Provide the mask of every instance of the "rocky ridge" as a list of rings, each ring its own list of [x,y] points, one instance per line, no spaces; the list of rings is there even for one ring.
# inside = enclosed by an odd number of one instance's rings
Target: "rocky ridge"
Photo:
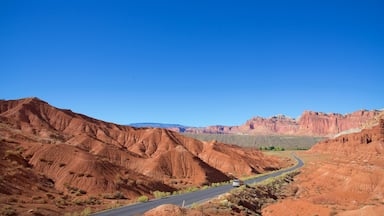
[[[306,165],[295,181],[294,186],[298,188],[297,193],[293,196],[263,209],[263,215],[306,215],[315,212],[319,215],[342,215],[346,216],[359,215],[382,215],[384,208],[384,138],[384,119],[382,115],[380,118],[371,119],[369,124],[363,126],[360,132],[341,135],[335,138],[319,142],[308,151],[299,155],[306,161]]]
[[[173,191],[187,187],[204,185],[216,182],[226,181],[235,176],[250,175],[280,168],[288,165],[286,161],[263,155],[259,150],[244,149],[237,146],[214,142],[203,142],[182,136],[178,133],[165,129],[143,128],[136,128],[105,122],[75,113],[70,110],[56,108],[37,98],[28,98],[17,100],[0,100],[0,170],[2,174],[0,181],[0,193],[4,195],[0,201],[0,205],[4,204],[13,205],[9,200],[13,196],[25,203],[33,203],[38,201],[46,204],[55,203],[49,214],[56,214],[54,209],[70,206],[71,198],[94,197],[98,200],[105,198],[119,198],[134,199],[138,196],[143,195],[152,196],[152,191]]]
[[[198,128],[189,127],[177,128],[169,128],[172,130],[180,132],[193,133],[224,134],[236,134],[259,135],[283,135],[306,136],[327,137],[331,137],[344,131],[361,128],[365,125],[372,119],[384,112],[383,111],[375,110],[367,111],[369,110],[361,110],[345,115],[334,113],[328,113],[309,111],[304,111],[302,115],[297,119],[282,115],[273,116],[269,118],[255,117],[246,121],[243,125],[237,126],[221,126],[221,125]]]

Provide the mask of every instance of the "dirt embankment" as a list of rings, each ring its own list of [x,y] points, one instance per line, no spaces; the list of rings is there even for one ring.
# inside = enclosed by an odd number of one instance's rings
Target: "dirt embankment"
[[[263,209],[263,215],[308,215],[312,214],[323,215],[382,215],[384,210],[384,121],[382,118],[377,125],[369,129],[365,129],[358,133],[349,134],[325,141],[319,143],[306,153],[301,155],[306,161],[306,165],[302,172],[297,178],[293,186],[299,188],[295,195],[280,202],[269,206]]]

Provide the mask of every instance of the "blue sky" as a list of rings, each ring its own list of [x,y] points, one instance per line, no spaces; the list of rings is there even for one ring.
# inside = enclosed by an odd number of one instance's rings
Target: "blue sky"
[[[61,0],[49,1],[32,1],[0,0],[0,68],[1,74],[0,99],[14,99],[26,97],[38,97],[59,108],[64,108],[100,119],[121,124],[137,122],[152,122],[175,123],[194,126],[217,125],[239,125],[254,116],[268,117],[280,113],[296,118],[305,110],[328,112],[348,113],[361,109],[384,109],[384,1],[96,1]]]

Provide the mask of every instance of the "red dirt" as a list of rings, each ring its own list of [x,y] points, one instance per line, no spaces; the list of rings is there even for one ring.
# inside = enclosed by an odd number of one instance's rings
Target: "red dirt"
[[[306,154],[302,154],[302,158],[316,157],[316,159],[308,160],[306,165],[302,172],[298,177],[294,186],[300,188],[295,196],[284,200],[276,204],[271,205],[262,210],[265,215],[281,215],[282,209],[294,209],[293,212],[285,211],[286,215],[308,215],[312,214],[323,215],[383,215],[384,193],[384,118],[379,123],[379,124],[369,129],[365,129],[358,133],[349,134],[345,135],[318,143],[310,150]]]
[[[178,206],[170,204],[164,204],[166,205],[161,205],[144,213],[143,216],[162,216],[179,215],[198,216],[203,216],[203,214],[199,211],[191,209],[182,208]]]
[[[280,168],[288,165],[285,161],[269,156],[265,156],[259,150],[244,149],[236,146],[213,142],[208,143],[185,137],[175,132],[163,129],[143,128],[134,128],[101,121],[67,110],[55,108],[36,98],[29,98],[18,100],[0,101],[0,160],[0,170],[2,174],[0,181],[0,207],[6,208],[11,207],[16,209],[19,214],[26,214],[31,207],[39,206],[39,213],[53,215],[66,210],[72,211],[86,207],[82,204],[78,204],[80,199],[84,200],[94,198],[102,200],[100,206],[106,202],[103,198],[118,193],[119,197],[123,196],[129,200],[135,200],[137,196],[142,195],[152,196],[151,192],[156,190],[163,191],[171,191],[191,186],[195,186],[228,180],[233,176],[249,175]],[[76,198],[78,207],[73,207]],[[12,203],[16,196],[17,201]]]

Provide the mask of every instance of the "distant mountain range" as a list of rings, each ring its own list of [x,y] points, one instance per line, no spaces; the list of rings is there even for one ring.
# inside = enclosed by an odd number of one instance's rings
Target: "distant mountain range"
[[[137,128],[143,127],[160,128],[191,128],[191,127],[178,124],[159,123],[134,123],[127,125],[133,127],[139,127]]]

